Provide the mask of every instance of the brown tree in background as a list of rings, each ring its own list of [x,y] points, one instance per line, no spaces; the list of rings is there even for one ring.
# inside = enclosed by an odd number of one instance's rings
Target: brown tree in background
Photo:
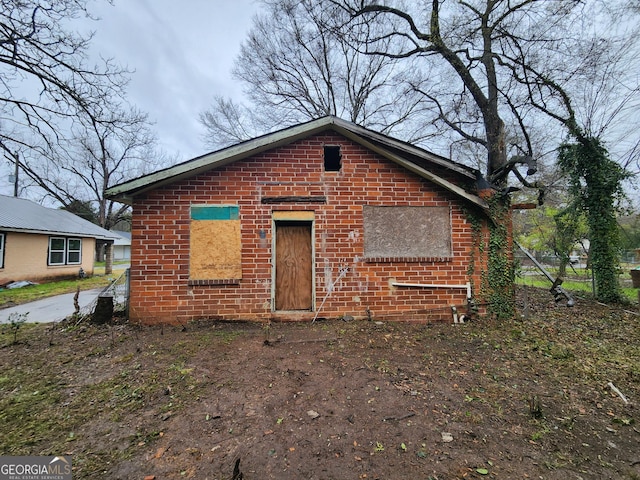
[[[334,115],[384,133],[395,133],[414,142],[425,138],[425,132],[420,125],[412,123],[412,119],[424,117],[422,99],[410,85],[412,70],[410,63],[386,57],[365,55],[354,48],[332,28],[338,18],[346,22],[349,17],[343,10],[318,2],[302,2],[289,0],[263,1],[265,10],[257,17],[236,61],[234,75],[245,87],[248,103],[242,104],[220,97],[214,98],[213,104],[201,114],[200,120],[207,130],[205,141],[208,146],[215,148],[243,141],[261,134],[327,115]],[[361,33],[351,32],[356,36],[364,36],[372,27],[365,24]]]

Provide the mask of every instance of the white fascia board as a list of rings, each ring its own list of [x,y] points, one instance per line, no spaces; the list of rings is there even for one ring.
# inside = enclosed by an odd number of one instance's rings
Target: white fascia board
[[[39,235],[56,236],[72,237],[83,238],[93,238],[101,240],[110,241],[115,241],[117,237],[113,236],[99,235],[94,235],[86,233],[70,232],[66,231],[40,230],[32,229],[10,228],[0,227],[0,231],[5,232],[22,233]]]
[[[262,136],[194,159],[180,164],[109,188],[106,192],[107,196],[126,201],[131,200],[134,195],[183,179],[188,178],[217,167],[223,166],[282,145],[290,143],[323,130],[334,124],[333,117],[324,117],[324,118]]]
[[[430,172],[422,167],[395,154],[364,139],[359,135],[354,135],[351,131],[340,131],[345,136],[378,153],[393,162],[402,166],[408,170],[424,178],[469,201],[486,210],[488,209],[488,205],[485,200],[478,196],[470,193],[458,186]]]

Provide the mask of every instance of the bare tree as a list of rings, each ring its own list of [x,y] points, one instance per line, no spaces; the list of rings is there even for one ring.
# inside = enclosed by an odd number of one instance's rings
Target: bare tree
[[[57,144],[79,117],[88,117],[98,124],[111,122],[113,118],[109,113],[116,99],[121,98],[128,79],[127,72],[108,59],[100,66],[89,64],[87,53],[91,35],[81,35],[67,29],[74,19],[90,16],[87,10],[88,0],[3,0],[0,10],[0,148],[16,159],[18,153],[44,144],[50,147]]]
[[[0,12],[0,146],[27,178],[21,185],[29,188],[31,196],[35,196],[34,189],[69,209],[83,211],[96,217],[91,219],[107,230],[128,214],[128,208],[105,198],[104,193],[108,187],[142,174],[167,161],[164,154],[152,150],[155,140],[151,133],[147,115],[126,105],[125,89],[129,72],[115,65],[112,60],[104,60],[101,66],[91,64],[87,54],[93,34],[83,35],[70,30],[73,21],[92,17],[87,9],[90,0],[4,0]]]
[[[200,123],[206,128],[202,138],[206,146],[214,149],[231,145],[250,139],[262,133],[266,133],[274,129],[277,121],[271,118],[270,112],[266,111],[261,116],[255,109],[218,95],[214,97],[213,101],[207,110],[200,113]]]
[[[555,119],[561,128],[574,129],[574,134],[586,124],[586,117],[580,117],[568,92],[574,92],[581,80],[607,77],[604,68],[612,62],[600,64],[612,42],[603,42],[606,33],[595,28],[596,22],[611,20],[614,9],[607,10],[597,1],[562,0],[554,2],[535,0],[482,0],[454,2],[444,0],[404,3],[400,1],[381,4],[371,1],[349,0],[328,0],[331,5],[340,7],[350,14],[350,21],[336,26],[353,45],[368,54],[388,58],[417,58],[429,63],[431,72],[436,71],[441,73],[426,77],[415,87],[438,113],[438,124],[485,151],[487,179],[498,187],[505,186],[509,172],[514,171],[522,182],[526,179],[513,167],[525,160],[530,161],[535,155],[529,127]],[[356,37],[366,25],[377,25],[366,38]]]
[[[140,175],[150,172],[164,162],[163,155],[153,151],[155,139],[149,130],[148,116],[134,109],[124,111],[113,111],[110,123],[99,123],[85,117],[76,122],[72,139],[67,140],[58,148],[41,148],[36,151],[30,151],[22,160],[22,168],[32,183],[58,202],[64,207],[85,203],[89,203],[95,209],[96,223],[108,230],[127,214],[128,206],[120,204],[106,198],[104,194],[107,188]]]
[[[250,104],[241,105],[220,97],[215,98],[213,105],[199,117],[207,130],[205,139],[210,146],[215,147],[245,140],[261,133],[327,115],[335,115],[385,133],[402,130],[403,136],[416,140],[423,138],[423,130],[409,124],[422,107],[422,100],[410,86],[412,67],[405,62],[401,65],[393,58],[363,55],[348,44],[345,39],[329,28],[339,15],[344,22],[348,18],[343,10],[330,5],[292,0],[264,1],[266,12],[255,18],[249,37],[243,45],[234,70],[234,76],[243,82]],[[362,25],[361,35],[372,28],[368,25]]]
[[[612,161],[600,138],[592,133],[594,112],[580,107],[574,96],[587,85],[601,84],[591,92],[622,92],[618,106],[606,105],[613,118],[637,105],[638,95],[637,81],[629,83],[612,74],[625,58],[637,73],[637,50],[627,47],[636,45],[637,31],[624,31],[625,24],[636,30],[636,24],[619,14],[633,11],[621,2],[602,2],[598,0],[560,0],[552,2],[540,0],[484,0],[404,2],[399,0],[382,4],[367,0],[326,0],[332,6],[341,8],[350,15],[350,21],[333,26],[356,48],[375,57],[420,59],[442,72],[449,72],[449,77],[430,75],[414,87],[437,109],[439,125],[486,152],[486,181],[501,194],[504,213],[509,203],[508,177],[512,171],[522,185],[538,187],[517,169],[519,164],[527,164],[527,176],[536,172],[531,126],[546,122],[556,123],[557,129],[577,144],[564,144],[560,151],[561,167],[570,177],[571,192],[587,215],[592,236],[594,274],[603,300],[615,300],[618,296],[616,287],[615,204],[626,172]],[[512,296],[506,280],[490,286],[488,296],[490,305],[508,316],[512,311],[504,297]],[[497,250],[490,253],[488,278],[505,280],[503,272],[513,267]],[[502,230],[501,240],[492,242],[507,247],[508,233]],[[501,226],[501,218],[497,216],[495,224]],[[556,134],[555,139],[559,144],[561,136]]]

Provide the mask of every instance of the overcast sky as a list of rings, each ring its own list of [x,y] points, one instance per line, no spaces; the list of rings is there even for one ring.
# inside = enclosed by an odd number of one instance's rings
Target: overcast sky
[[[115,0],[113,6],[105,5],[93,9],[101,19],[91,24],[96,33],[93,43],[94,50],[105,57],[112,57],[120,64],[134,71],[129,88],[128,101],[149,114],[162,149],[171,155],[178,154],[182,161],[208,152],[201,138],[203,130],[198,121],[199,113],[210,104],[215,94],[242,100],[242,90],[231,77],[233,62],[250,27],[252,17],[260,6],[253,0]]]
[[[114,0],[112,5],[101,1],[88,4],[91,12],[100,19],[96,21],[78,20],[74,27],[82,32],[95,31],[91,53],[97,57],[112,58],[119,64],[133,71],[127,97],[129,102],[148,115],[159,142],[158,147],[179,160],[185,160],[207,153],[202,137],[203,130],[198,120],[200,112],[208,107],[216,94],[242,101],[242,89],[231,77],[233,62],[250,27],[252,18],[260,8],[256,0]],[[0,163],[0,194],[13,195],[13,186],[9,178],[14,168],[6,161]]]

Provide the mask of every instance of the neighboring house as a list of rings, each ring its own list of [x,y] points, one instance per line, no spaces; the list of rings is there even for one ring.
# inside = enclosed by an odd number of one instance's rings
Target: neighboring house
[[[118,236],[92,223],[64,210],[47,208],[29,200],[0,195],[0,285],[13,281],[29,280],[40,281],[61,277],[70,277],[77,276],[81,267],[88,275],[93,273],[96,241],[113,242]]]
[[[119,238],[114,241],[113,250],[113,261],[129,261],[131,257],[131,233],[122,231],[112,230],[111,229],[111,233],[117,234]]]
[[[477,171],[406,143],[330,116],[244,142],[110,188],[106,195],[133,206],[130,299],[130,319],[148,324],[184,322],[200,318],[235,320],[306,320],[342,317],[409,320],[452,319],[452,305],[462,314],[470,297],[476,295],[488,249],[478,247],[478,226],[469,219],[470,211],[485,225],[487,205],[476,190]]]

